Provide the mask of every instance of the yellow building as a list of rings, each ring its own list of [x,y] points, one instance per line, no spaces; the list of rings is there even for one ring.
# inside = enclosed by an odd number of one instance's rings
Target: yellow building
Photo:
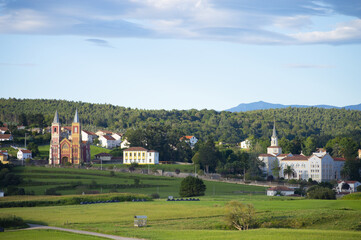
[[[159,164],[159,153],[156,151],[152,150],[148,150],[144,148],[140,147],[133,147],[127,149],[123,151],[123,163],[126,164],[136,163],[141,164]]]
[[[4,164],[8,164],[9,163],[8,159],[8,155],[3,153],[4,152],[0,152],[0,162]]]

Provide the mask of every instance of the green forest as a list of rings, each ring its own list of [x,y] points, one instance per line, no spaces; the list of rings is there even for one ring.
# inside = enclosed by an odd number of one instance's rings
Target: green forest
[[[271,136],[274,118],[276,122],[277,133],[280,139],[284,137],[289,140],[297,138],[316,137],[317,145],[324,146],[331,139],[337,136],[344,137],[351,137],[359,144],[361,140],[361,111],[340,109],[304,108],[293,108],[262,110],[235,113],[203,109],[204,110],[150,110],[134,109],[108,104],[97,104],[60,100],[32,99],[2,99],[0,101],[0,121],[15,125],[24,124],[37,126],[41,125],[46,126],[51,124],[55,111],[58,110],[61,124],[71,124],[76,108],[78,109],[81,121],[85,129],[91,130],[102,129],[108,129],[113,131],[124,132],[128,129],[137,129],[155,125],[164,125],[188,135],[193,135],[202,140],[206,140],[210,135],[217,141],[229,143],[236,143],[250,137],[257,139],[267,139]]]

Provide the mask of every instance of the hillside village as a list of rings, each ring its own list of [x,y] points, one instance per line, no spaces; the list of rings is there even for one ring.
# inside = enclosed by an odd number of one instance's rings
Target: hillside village
[[[257,159],[251,159],[250,154],[255,143],[247,139],[232,148],[222,142],[215,143],[211,140],[207,140],[203,145],[197,145],[198,139],[194,136],[188,135],[179,137],[178,141],[186,144],[193,153],[192,162],[199,170],[198,174],[205,175],[212,174],[214,179],[216,172],[220,176],[241,176],[244,181],[248,180],[269,181],[281,179],[293,183],[312,182],[332,182],[335,190],[341,194],[355,192],[360,184],[356,179],[350,179],[350,175],[345,175],[344,169],[346,161],[346,157],[333,157],[324,148],[320,148],[308,155],[303,154],[283,153],[277,137],[276,124],[274,120],[270,144],[267,148],[267,153],[258,153]],[[0,128],[0,137],[3,147],[7,146],[17,151],[16,156],[11,156],[6,149],[0,151],[0,161],[4,164],[12,163],[23,166],[25,162],[33,164],[47,164],[51,166],[62,166],[100,164],[109,164],[140,165],[148,165],[176,163],[165,159],[161,159],[159,152],[153,149],[148,149],[143,146],[134,146],[127,139],[123,133],[101,130],[93,132],[82,129],[80,117],[76,109],[71,126],[65,126],[60,123],[58,112],[56,110],[51,126],[43,128],[26,128],[22,125],[16,128],[25,132],[25,145],[26,143],[26,135],[37,134],[50,134],[49,157],[45,157],[47,162],[36,161],[40,159],[33,154],[31,150],[12,143],[13,137],[6,125]],[[295,195],[295,189],[283,186],[270,187],[268,195],[280,194],[285,195]],[[228,156],[226,162],[222,168],[216,167],[215,157],[219,150],[215,148],[226,149]],[[90,146],[97,146],[104,149],[104,152],[100,152],[91,159]],[[213,156],[200,160],[199,155],[205,151]],[[117,157],[105,150],[115,150]],[[175,146],[170,146],[174,152],[178,150]],[[361,158],[361,150],[357,150],[359,155],[357,159]],[[252,169],[252,160],[256,165]],[[296,191],[296,195],[304,193]],[[34,148],[34,143],[29,145]]]

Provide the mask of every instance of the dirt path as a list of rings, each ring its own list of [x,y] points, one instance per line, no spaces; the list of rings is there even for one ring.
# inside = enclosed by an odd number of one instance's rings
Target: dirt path
[[[62,231],[70,232],[80,234],[90,235],[95,236],[107,238],[117,240],[140,240],[142,239],[130,238],[122,237],[118,236],[105,234],[93,232],[78,230],[70,229],[55,227],[41,225],[33,224],[27,224],[31,227],[24,230],[41,229],[48,229]]]

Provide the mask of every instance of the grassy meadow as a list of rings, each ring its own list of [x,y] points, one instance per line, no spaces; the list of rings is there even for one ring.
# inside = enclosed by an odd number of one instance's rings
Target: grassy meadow
[[[46,189],[51,188],[58,187],[57,193],[64,195],[81,193],[89,190],[101,193],[107,193],[112,191],[134,193],[150,194],[157,193],[164,198],[170,196],[179,196],[179,188],[182,178],[155,176],[151,175],[120,173],[116,172],[112,176],[110,171],[106,171],[66,168],[25,167],[24,167],[18,167],[15,172],[23,178],[24,183],[19,186],[25,189],[25,192],[33,192],[37,195],[43,195]],[[206,196],[221,196],[234,195],[238,191],[247,191],[254,192],[265,191],[264,187],[253,186],[216,182],[205,182],[207,187]],[[135,183],[139,180],[139,184]]]
[[[23,186],[27,192],[31,190],[39,194],[34,196],[12,196],[1,198],[0,202],[30,201],[34,200],[43,201],[72,197],[66,194],[76,194],[79,189],[67,189],[57,191],[64,196],[41,196],[47,187],[62,186],[70,186],[76,182],[92,185],[95,181],[101,187],[103,192],[108,192],[115,186],[119,187],[116,191],[123,192],[149,194],[158,192],[162,198],[147,202],[132,202],[104,203],[88,205],[76,205],[0,208],[0,216],[14,215],[22,218],[25,222],[90,231],[122,236],[161,240],[166,239],[294,239],[361,239],[361,203],[360,199],[342,200],[311,200],[302,198],[280,197],[268,197],[264,194],[256,194],[251,192],[265,191],[264,187],[204,181],[208,188],[204,197],[200,197],[200,201],[180,201],[168,202],[165,198],[170,195],[177,197],[181,178],[122,173],[117,173],[113,176],[107,171],[65,168],[19,167],[15,172],[23,177],[24,181]],[[224,221],[225,205],[231,200],[236,200],[254,205],[256,212],[256,222],[257,228],[247,231],[232,230]],[[46,239],[48,235],[60,236],[59,239],[71,239],[68,234],[54,231],[36,230],[0,233],[0,239]],[[148,226],[143,228],[137,228],[133,226],[133,215],[148,215]],[[76,239],[97,239],[83,234],[81,238],[76,235]],[[33,232],[39,232],[39,238],[34,237]],[[135,179],[139,179],[139,184],[135,186]],[[251,193],[242,194],[238,191],[246,191]]]

